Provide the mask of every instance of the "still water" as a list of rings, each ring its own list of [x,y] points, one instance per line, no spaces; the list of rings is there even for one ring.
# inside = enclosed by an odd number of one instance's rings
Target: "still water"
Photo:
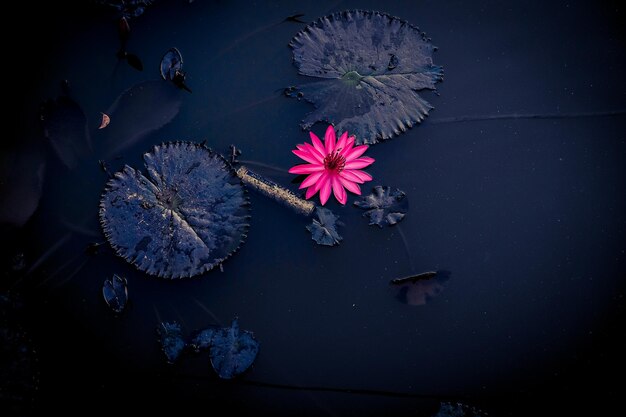
[[[107,8],[74,3],[43,11],[50,19],[41,27],[48,35],[14,53],[35,74],[14,100],[19,111],[1,147],[6,161],[21,157],[3,177],[3,203],[28,219],[21,228],[3,224],[3,289],[19,294],[25,304],[19,318],[37,353],[38,390],[24,410],[77,412],[88,407],[112,411],[127,399],[145,411],[180,410],[201,405],[208,413],[230,410],[252,415],[433,416],[442,401],[462,402],[498,416],[611,411],[624,387],[613,387],[604,379],[609,372],[623,371],[622,344],[626,263],[626,95],[623,8],[553,2],[538,10],[526,2],[507,3],[332,1],[289,2],[157,1],[131,22],[127,51],[141,58],[143,72],[118,59],[117,17]],[[145,275],[115,255],[103,238],[98,219],[98,203],[108,177],[97,162],[102,159],[112,173],[127,165],[143,169],[142,154],[158,143],[176,140],[201,142],[226,156],[232,143],[257,172],[286,187],[298,190],[287,169],[299,161],[290,151],[309,137],[298,125],[313,106],[284,96],[284,88],[305,82],[293,65],[289,42],[306,24],[283,20],[301,12],[306,23],[332,12],[355,8],[385,11],[421,27],[439,48],[433,62],[444,67],[445,79],[434,92],[421,93],[435,108],[422,124],[367,151],[377,161],[367,170],[375,179],[363,187],[367,194],[375,184],[396,187],[406,192],[410,211],[396,227],[369,226],[351,195],[345,208],[332,200],[327,205],[343,221],[341,245],[332,248],[316,246],[305,228],[311,221],[251,191],[251,223],[244,246],[219,268],[192,279],[166,280]],[[213,372],[206,355],[188,355],[168,366],[157,342],[156,329],[160,321],[179,321],[185,335],[209,325],[228,325],[234,317],[260,341],[260,352],[251,370],[237,381],[220,381]],[[38,121],[40,102],[60,96],[62,80],[68,80],[71,97],[84,112],[93,150],[77,160],[72,170],[43,137]],[[415,305],[401,303],[389,280],[430,270],[447,270],[450,274]],[[160,58],[172,46],[181,50],[190,93],[159,81]],[[129,306],[117,316],[102,301],[102,283],[115,273],[128,279]],[[130,104],[103,130],[96,129],[122,93],[144,82],[158,86]],[[311,129],[321,137],[326,126],[318,123]],[[97,242],[96,255],[84,251]]]

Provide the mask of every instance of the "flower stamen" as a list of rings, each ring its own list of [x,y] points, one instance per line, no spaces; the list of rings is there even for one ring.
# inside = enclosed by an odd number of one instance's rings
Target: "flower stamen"
[[[338,151],[330,153],[324,158],[324,166],[326,170],[333,171],[337,173],[341,172],[345,166],[346,160],[344,156],[340,155]]]

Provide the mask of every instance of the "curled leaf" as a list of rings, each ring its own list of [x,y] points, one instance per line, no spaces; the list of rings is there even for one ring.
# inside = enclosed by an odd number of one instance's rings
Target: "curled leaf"
[[[103,296],[106,303],[115,313],[121,313],[126,305],[128,298],[127,282],[125,278],[121,277],[116,274],[114,274],[112,278],[104,281],[103,290]]]
[[[107,127],[109,125],[110,121],[110,117],[105,113],[101,113],[102,117],[101,123],[98,129],[103,129]]]

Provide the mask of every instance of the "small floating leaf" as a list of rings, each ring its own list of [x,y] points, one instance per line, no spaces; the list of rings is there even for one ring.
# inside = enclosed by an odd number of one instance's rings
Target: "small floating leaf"
[[[306,226],[307,230],[311,233],[313,240],[320,245],[329,246],[334,246],[339,244],[343,238],[339,234],[336,227],[341,224],[338,220],[338,217],[333,214],[331,210],[321,207],[316,207],[316,213],[317,219],[313,219],[312,224]]]
[[[143,71],[143,65],[140,59],[137,55],[130,53],[125,53],[124,55],[129,65],[135,69],[139,71]]]
[[[104,281],[103,290],[103,296],[108,306],[116,313],[121,313],[126,305],[128,298],[127,282],[125,278],[119,276],[114,274],[112,279],[108,279]]]
[[[249,331],[240,331],[237,318],[232,321],[231,327],[219,329],[214,335],[210,349],[210,356],[211,364],[220,378],[227,379],[231,379],[245,372],[253,363],[257,355],[259,348],[259,344],[255,339],[253,333]]]
[[[185,347],[185,343],[182,337],[182,331],[180,325],[176,322],[162,322],[157,329],[157,332],[162,351],[165,355],[167,360],[170,364],[175,362]]]
[[[374,186],[372,194],[365,196],[354,202],[354,205],[362,209],[367,210],[362,216],[369,217],[369,225],[378,225],[379,227],[395,225],[403,219],[408,210],[408,200],[405,193],[397,188],[393,189],[387,186]]]
[[[357,144],[373,144],[400,134],[425,118],[432,106],[416,92],[424,89],[435,90],[435,84],[443,79],[443,69],[433,64],[432,55],[435,48],[418,28],[400,19],[378,12],[356,10],[335,13],[317,20],[296,35],[289,44],[293,49],[293,60],[300,74],[319,79],[285,91],[288,96],[304,99],[315,106],[315,110],[302,121],[302,129],[308,129],[318,121],[333,123],[338,131],[349,131],[356,135]]]
[[[182,56],[177,48],[170,48],[165,54],[161,60],[160,69],[161,77],[165,80],[174,80],[177,71],[181,71],[182,69],[183,61]]]
[[[155,146],[151,152],[144,155],[148,177],[128,166],[116,174],[108,183],[100,204],[100,220],[107,239],[118,255],[146,273],[166,278],[178,278],[195,276],[207,271],[220,264],[239,248],[247,232],[248,205],[242,184],[224,158],[205,147],[193,143],[178,142]]]
[[[192,341],[188,344],[195,352],[199,352],[201,350],[208,349],[211,345],[214,336],[219,329],[215,328],[207,328],[197,332],[192,336]]]

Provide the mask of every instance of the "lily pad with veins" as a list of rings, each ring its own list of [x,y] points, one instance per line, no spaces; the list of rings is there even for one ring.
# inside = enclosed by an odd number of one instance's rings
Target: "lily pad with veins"
[[[443,79],[443,68],[433,64],[432,55],[436,49],[419,29],[405,21],[380,12],[356,10],[335,13],[313,22],[295,36],[289,44],[293,49],[293,60],[300,74],[319,79],[287,90],[286,95],[305,99],[315,106],[315,110],[306,116],[302,123],[303,129],[309,129],[314,123],[323,121],[335,124],[337,130],[350,132],[356,135],[357,144],[374,144],[400,134],[425,118],[433,107],[416,92],[423,90],[435,90],[435,84]]]
[[[248,202],[242,185],[229,164],[220,155],[201,145],[185,142],[175,142],[155,146],[152,151],[144,155],[147,176],[128,166],[116,174],[108,183],[100,203],[100,220],[107,239],[118,255],[148,274],[168,278],[192,277],[203,273],[220,264],[239,248],[248,230]]]
[[[382,228],[384,226],[391,226],[396,224],[402,220],[408,211],[408,201],[405,193],[397,188],[393,189],[387,186],[375,186],[372,193],[354,202],[354,205],[367,211],[362,215],[369,218],[369,225],[377,225]]]

